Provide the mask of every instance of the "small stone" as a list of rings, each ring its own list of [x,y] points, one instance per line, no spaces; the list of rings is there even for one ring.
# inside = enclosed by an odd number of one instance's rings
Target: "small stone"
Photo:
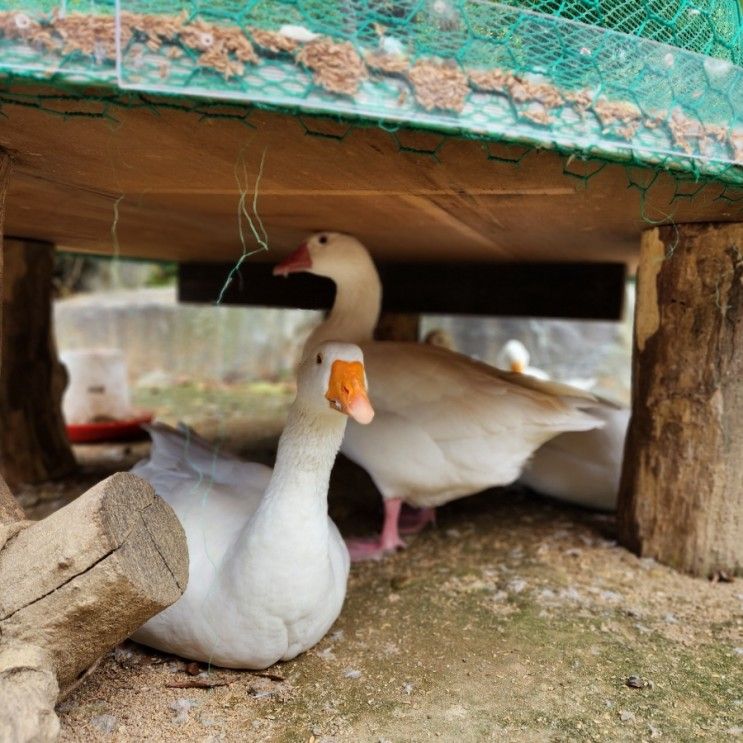
[[[743,647],[735,647],[733,650],[736,655],[743,656]]]
[[[638,676],[634,675],[630,675],[625,682],[628,687],[633,688],[643,688],[646,684],[642,678]]]
[[[115,732],[118,726],[118,720],[115,716],[108,714],[94,716],[90,721],[92,725],[105,734],[111,734]]]
[[[666,613],[663,617],[664,622],[668,624],[675,624],[679,621],[673,613]]]
[[[648,727],[651,739],[655,739],[660,738],[662,734],[660,730],[651,724]]]
[[[183,724],[187,722],[190,710],[198,704],[195,700],[184,698],[179,698],[170,704],[170,709],[174,711],[175,715],[173,721],[178,724]]]
[[[352,679],[359,679],[362,675],[361,671],[354,669],[349,668],[344,671],[344,677]]]
[[[517,578],[510,581],[507,586],[509,591],[513,593],[518,594],[522,593],[527,587],[527,583],[524,579]]]
[[[620,720],[623,722],[630,722],[635,720],[635,715],[631,711],[625,710],[620,710],[619,713]]]
[[[403,684],[403,692],[408,695],[412,694],[413,688],[414,688],[412,683],[408,681]]]
[[[733,575],[727,571],[723,570],[719,570],[714,572],[710,578],[711,582],[716,583],[720,582],[725,583],[732,583],[735,579]]]

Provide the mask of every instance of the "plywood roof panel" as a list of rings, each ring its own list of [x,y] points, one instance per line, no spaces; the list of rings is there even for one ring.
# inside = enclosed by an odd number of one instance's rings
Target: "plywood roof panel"
[[[599,171],[586,181],[565,174],[565,160],[554,152],[531,151],[516,164],[492,160],[481,143],[406,133],[392,134],[373,128],[347,128],[336,123],[310,122],[315,130],[346,134],[340,138],[307,135],[306,122],[274,113],[253,111],[247,125],[233,120],[201,118],[196,114],[161,108],[112,108],[116,121],[97,118],[53,116],[41,110],[4,103],[0,145],[14,154],[15,165],[7,201],[7,234],[50,241],[69,249],[184,261],[230,261],[242,254],[237,218],[242,180],[249,207],[261,157],[265,151],[265,166],[257,206],[269,237],[272,256],[258,255],[255,259],[276,258],[295,246],[308,232],[324,228],[356,233],[381,260],[635,261],[640,231],[652,221],[670,217],[677,222],[743,220],[743,203],[718,198],[724,187],[711,183],[692,198],[672,200],[677,186],[668,174],[657,178],[644,200],[639,189],[628,187],[628,173],[623,166],[570,162],[569,171]],[[498,147],[498,155],[518,160],[524,148]],[[634,171],[633,178],[650,182],[650,174]],[[435,155],[406,151],[404,147],[435,151]],[[249,234],[248,250],[255,246]]]

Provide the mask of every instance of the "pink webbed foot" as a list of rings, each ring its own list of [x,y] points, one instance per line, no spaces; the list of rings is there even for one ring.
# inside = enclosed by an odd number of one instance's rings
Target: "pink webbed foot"
[[[368,560],[380,560],[385,556],[394,552],[398,549],[404,549],[406,545],[400,538],[395,544],[384,544],[382,538],[352,538],[345,541],[349,552],[352,563]]]
[[[384,501],[384,519],[382,531],[378,538],[358,538],[346,540],[352,562],[373,559],[378,560],[386,555],[406,547],[398,532],[398,524],[402,503],[401,499],[389,499]]]
[[[421,532],[429,523],[435,526],[436,520],[436,513],[435,508],[413,508],[403,504],[399,520],[399,532],[404,535],[412,535]]]

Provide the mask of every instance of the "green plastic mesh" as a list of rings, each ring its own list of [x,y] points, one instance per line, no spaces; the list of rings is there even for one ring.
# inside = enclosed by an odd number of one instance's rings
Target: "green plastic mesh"
[[[743,182],[743,38],[739,0],[515,0],[504,4],[471,0],[258,0],[178,3],[171,0],[120,0],[113,2],[72,0],[60,5],[43,0],[0,0],[0,74],[46,79],[51,74],[68,84],[96,82],[118,91],[170,94],[185,98],[225,99],[280,109],[296,115],[325,114],[388,128],[404,126],[493,141],[506,141],[715,178],[735,185]]]

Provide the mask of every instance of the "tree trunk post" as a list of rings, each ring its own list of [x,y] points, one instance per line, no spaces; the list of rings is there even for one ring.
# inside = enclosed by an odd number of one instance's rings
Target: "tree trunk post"
[[[67,383],[66,370],[58,359],[52,326],[52,276],[54,260],[54,247],[46,243],[5,238],[3,252],[2,367],[0,371],[0,459],[3,476],[12,487],[22,483],[36,483],[65,476],[74,471],[76,464],[67,436],[61,409],[62,396]]]
[[[638,279],[633,351],[633,392],[632,415],[627,437],[618,511],[620,541],[635,552],[699,576],[711,576],[720,571],[743,572],[743,223],[731,224],[693,224],[655,228],[643,234]]]

